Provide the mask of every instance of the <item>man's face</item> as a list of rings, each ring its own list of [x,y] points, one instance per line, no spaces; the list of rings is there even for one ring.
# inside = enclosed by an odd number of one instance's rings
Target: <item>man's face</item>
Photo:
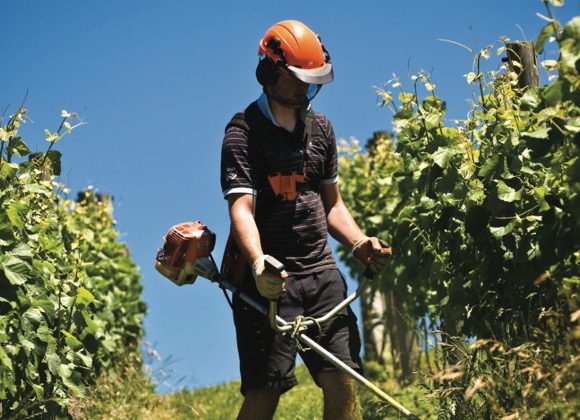
[[[292,108],[298,108],[304,105],[308,102],[307,95],[309,84],[302,82],[283,69],[279,69],[279,76],[275,84],[267,87],[266,93],[272,98],[283,105]]]

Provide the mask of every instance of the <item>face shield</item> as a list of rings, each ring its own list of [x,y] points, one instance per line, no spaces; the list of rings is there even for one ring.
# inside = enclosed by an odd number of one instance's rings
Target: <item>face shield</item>
[[[309,102],[313,100],[314,98],[318,93],[322,87],[322,84],[309,84],[309,85],[306,96]]]
[[[323,84],[332,82],[334,77],[331,63],[327,63],[323,66],[316,69],[301,69],[301,68],[289,65],[285,66],[285,70],[291,75],[302,82],[309,84],[308,90],[306,96],[309,102],[313,100],[320,90]]]
[[[275,78],[275,82],[264,87],[264,92],[271,98],[288,107],[299,108],[306,105],[311,102],[321,89],[322,84],[312,83],[307,83],[296,77],[294,73],[290,72],[287,67],[280,67],[275,70],[277,74]]]

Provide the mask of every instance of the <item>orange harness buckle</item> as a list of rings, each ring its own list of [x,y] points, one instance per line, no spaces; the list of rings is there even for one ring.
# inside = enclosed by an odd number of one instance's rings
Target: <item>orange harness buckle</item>
[[[275,175],[269,175],[268,179],[273,190],[276,196],[280,198],[283,201],[291,201],[297,199],[298,193],[297,184],[304,182],[306,175],[305,173],[301,174],[293,173],[290,175],[283,175],[279,173]]]

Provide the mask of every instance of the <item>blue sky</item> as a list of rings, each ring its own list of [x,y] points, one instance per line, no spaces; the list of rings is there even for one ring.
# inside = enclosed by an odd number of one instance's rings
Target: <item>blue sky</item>
[[[214,256],[219,263],[229,226],[226,204],[221,195],[219,180],[219,157],[224,126],[234,113],[241,110],[261,93],[254,76],[259,39],[272,24],[285,19],[299,19],[319,33],[332,58],[336,80],[323,88],[312,105],[332,120],[338,138],[366,140],[376,130],[391,129],[391,112],[379,107],[375,90],[397,74],[408,88],[409,76],[423,70],[430,72],[438,95],[448,103],[448,121],[466,118],[472,93],[463,76],[473,69],[470,52],[442,38],[473,47],[478,51],[506,36],[515,41],[533,40],[545,23],[536,13],[547,14],[540,0],[343,1],[332,2],[295,0],[291,2],[151,0],[53,1],[0,2],[2,54],[0,61],[0,108],[11,114],[25,98],[31,121],[19,131],[32,150],[45,151],[44,129],[57,130],[62,109],[79,113],[86,123],[56,145],[63,154],[61,181],[69,187],[71,196],[92,185],[98,192],[113,194],[119,240],[127,243],[143,277],[144,299],[149,308],[144,324],[147,342],[162,358],[153,368],[173,371],[166,376],[157,375],[159,392],[172,392],[180,387],[195,388],[227,382],[239,378],[231,311],[219,287],[200,278],[193,286],[177,287],[153,270],[155,255],[168,228],[180,222],[200,220],[218,235]],[[566,0],[566,6],[555,9],[556,16],[563,24],[580,13],[578,1]],[[502,58],[493,52],[486,65],[496,70]],[[539,60],[557,58],[549,47]]]

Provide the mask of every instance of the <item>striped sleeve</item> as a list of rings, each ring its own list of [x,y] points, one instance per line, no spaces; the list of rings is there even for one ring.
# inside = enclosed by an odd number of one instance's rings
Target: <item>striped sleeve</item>
[[[220,178],[222,191],[224,198],[233,193],[239,193],[256,194],[256,182],[253,178],[252,162],[250,162],[250,156],[247,133],[242,129],[238,127],[230,127],[226,132],[222,145],[221,158],[221,169]]]

